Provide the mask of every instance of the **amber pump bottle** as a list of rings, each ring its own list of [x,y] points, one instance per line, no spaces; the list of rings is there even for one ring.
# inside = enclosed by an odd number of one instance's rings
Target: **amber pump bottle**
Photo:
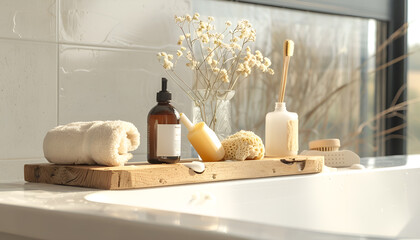
[[[162,89],[157,94],[157,105],[151,109],[148,115],[148,138],[148,151],[147,156],[148,162],[153,164],[170,163],[176,163],[180,161],[181,151],[181,127],[179,123],[180,116],[176,109],[170,104],[171,97],[171,93],[167,91],[167,79],[162,77]]]

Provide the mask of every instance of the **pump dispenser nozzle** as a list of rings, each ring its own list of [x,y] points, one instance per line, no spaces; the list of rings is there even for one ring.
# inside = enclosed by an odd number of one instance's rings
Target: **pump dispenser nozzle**
[[[162,89],[161,91],[157,93],[157,102],[166,102],[171,100],[171,93],[167,91],[167,82],[168,80],[166,78],[162,78]]]

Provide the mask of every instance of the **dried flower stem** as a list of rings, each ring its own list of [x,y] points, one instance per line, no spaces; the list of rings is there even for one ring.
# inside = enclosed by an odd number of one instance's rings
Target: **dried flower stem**
[[[172,55],[162,52],[158,54],[159,61],[163,62],[163,66],[174,81],[179,81],[177,84],[194,102],[201,110],[202,117],[209,125],[214,127],[217,122],[216,116],[216,112],[219,106],[218,100],[224,100],[218,97],[220,91],[227,91],[234,90],[237,85],[237,82],[248,77],[251,73],[253,68],[265,73],[274,74],[274,70],[270,68],[271,61],[263,56],[258,50],[254,54],[247,45],[256,40],[256,33],[251,24],[246,20],[242,20],[230,31],[231,22],[226,22],[224,30],[220,33],[216,32],[213,24],[214,18],[208,16],[208,21],[202,20],[197,13],[192,16],[188,15],[180,16],[175,16],[175,21],[183,34],[179,36],[178,44],[180,48],[177,52],[178,58],[185,58],[187,61],[186,66],[194,72],[195,80],[193,87],[189,87],[175,72],[174,68],[178,61],[172,61]],[[215,103],[210,105],[209,109],[205,109],[206,101],[214,101]],[[204,118],[209,111],[213,112],[210,120]],[[230,38],[227,43],[224,40],[226,32],[229,32]],[[204,93],[199,93],[199,88],[204,88]]]

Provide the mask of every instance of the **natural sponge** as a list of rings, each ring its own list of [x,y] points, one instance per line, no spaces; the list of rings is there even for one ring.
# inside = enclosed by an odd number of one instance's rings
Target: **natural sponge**
[[[253,160],[262,159],[264,155],[265,151],[263,143],[260,137],[251,131],[246,131],[242,130],[234,134],[223,140],[222,143],[225,153],[224,160],[238,160],[242,161],[246,159]]]

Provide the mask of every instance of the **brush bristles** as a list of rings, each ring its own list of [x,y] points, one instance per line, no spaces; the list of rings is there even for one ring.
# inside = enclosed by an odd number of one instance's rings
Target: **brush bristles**
[[[284,48],[284,56],[293,56],[294,48],[294,42],[291,40],[286,40],[284,43],[283,50]]]
[[[338,151],[339,149],[339,147],[316,147],[318,148],[313,148],[309,150],[325,151]]]

